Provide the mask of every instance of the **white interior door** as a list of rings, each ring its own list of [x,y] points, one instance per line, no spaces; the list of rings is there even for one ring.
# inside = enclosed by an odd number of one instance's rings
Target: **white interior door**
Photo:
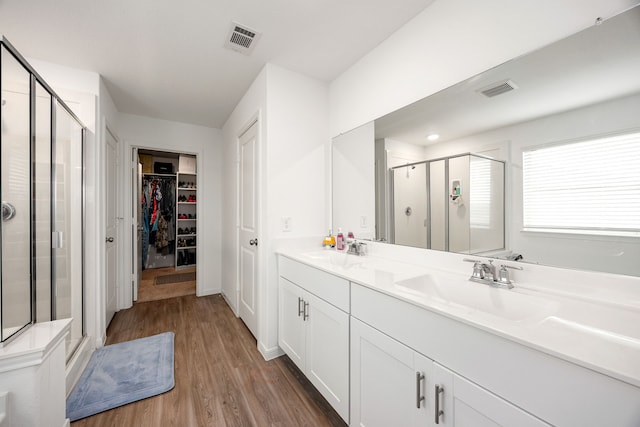
[[[258,260],[257,253],[258,237],[257,192],[257,123],[254,123],[240,138],[240,183],[239,206],[239,292],[239,312],[240,316],[254,336],[257,336],[257,305],[258,301],[257,282],[257,266]]]
[[[117,309],[117,294],[116,290],[117,284],[118,265],[117,258],[117,228],[118,224],[117,213],[117,200],[116,196],[117,180],[117,164],[118,142],[107,128],[106,137],[106,235],[106,248],[105,252],[106,260],[106,276],[105,327],[108,326]]]

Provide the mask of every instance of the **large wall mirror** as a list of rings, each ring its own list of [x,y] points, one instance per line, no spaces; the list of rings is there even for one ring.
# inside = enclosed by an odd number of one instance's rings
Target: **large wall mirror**
[[[419,247],[475,254],[554,266],[640,276],[640,87],[640,5],[563,40],[510,61],[335,138],[332,147],[333,228],[354,232],[357,237]],[[462,229],[469,244],[461,246],[452,241]],[[465,223],[455,222],[463,210],[470,214]],[[401,229],[410,219],[414,222],[409,231]],[[453,160],[464,163],[459,172]],[[418,184],[405,186],[411,179]]]

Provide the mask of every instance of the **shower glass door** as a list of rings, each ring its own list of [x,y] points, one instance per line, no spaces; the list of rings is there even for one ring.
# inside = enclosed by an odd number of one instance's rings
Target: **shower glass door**
[[[30,99],[31,75],[3,45],[0,53],[1,75],[1,133],[0,137],[1,151],[1,175],[0,190],[2,203],[1,242],[1,277],[0,310],[1,322],[0,341],[4,342],[32,322],[32,305],[31,240],[31,199],[30,178],[32,170],[31,157],[31,144]]]
[[[427,224],[428,220],[427,191],[427,166],[425,162],[404,166],[400,166],[393,169],[393,236],[395,244],[423,248],[427,248],[428,236]]]
[[[0,194],[2,202],[2,219],[0,232],[0,346],[35,322],[72,318],[70,334],[66,338],[67,361],[73,355],[84,335],[83,267],[84,199],[83,126],[69,108],[33,70],[5,38],[0,36],[0,89],[1,93],[0,132],[1,159],[0,168]]]
[[[83,337],[83,226],[83,197],[83,151],[82,146],[83,128],[60,103],[55,102],[55,137],[52,150],[52,174],[53,178],[52,195],[53,217],[52,221],[53,233],[52,273],[54,294],[53,303],[54,319],[72,318],[71,331],[66,341],[67,359],[71,356]]]

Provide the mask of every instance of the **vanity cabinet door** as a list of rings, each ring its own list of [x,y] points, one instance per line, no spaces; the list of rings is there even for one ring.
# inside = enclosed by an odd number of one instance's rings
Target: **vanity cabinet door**
[[[433,422],[433,400],[431,391],[433,383],[432,375],[433,365],[432,361],[393,339],[352,317],[351,322],[351,425],[371,427],[404,426],[431,426]]]
[[[281,348],[298,367],[345,421],[349,422],[349,315],[336,307],[308,292],[286,279],[279,277],[279,344]]]
[[[349,417],[349,315],[321,299],[307,293],[305,300],[308,304],[306,319],[306,366],[305,373],[311,382],[327,400],[344,420],[348,422]]]
[[[305,344],[306,326],[303,320],[304,310],[304,302],[306,292],[294,284],[283,278],[279,278],[279,346],[304,373],[305,367],[305,354],[306,348]]]
[[[494,394],[439,365],[434,362],[433,367],[436,384],[443,390],[439,397],[439,405],[443,412],[439,418],[441,426],[470,427],[505,427],[509,426],[528,427],[538,427],[550,425],[506,401]]]

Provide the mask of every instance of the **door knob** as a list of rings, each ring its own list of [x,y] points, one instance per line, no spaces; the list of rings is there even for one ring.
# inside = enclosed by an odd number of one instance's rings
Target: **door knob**
[[[255,239],[251,239],[249,242],[249,243],[252,247],[253,245],[257,246],[258,244],[258,240],[257,238]]]
[[[106,240],[106,242],[110,243],[114,242],[114,238],[112,237],[107,237]]]
[[[12,219],[16,214],[16,210],[14,206],[8,202],[2,201],[2,221],[8,221]]]

